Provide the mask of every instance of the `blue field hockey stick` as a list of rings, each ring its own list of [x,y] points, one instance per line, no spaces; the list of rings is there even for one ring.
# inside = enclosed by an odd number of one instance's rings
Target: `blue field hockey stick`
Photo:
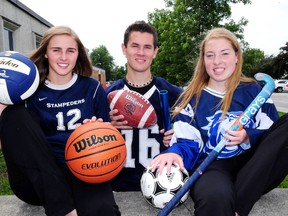
[[[274,80],[268,75],[264,73],[258,73],[253,77],[259,82],[264,82],[265,84],[262,89],[256,97],[245,110],[242,115],[239,116],[231,127],[230,130],[236,131],[239,130],[252,118],[271,95],[274,91],[275,85]],[[217,157],[226,144],[227,140],[223,137],[219,143],[216,146],[209,154],[196,170],[189,178],[188,180],[182,187],[174,196],[164,207],[158,214],[158,216],[165,216],[169,214],[184,195],[199,178],[208,167]]]
[[[170,108],[168,100],[168,91],[166,90],[160,90],[160,100],[162,111],[163,111],[164,125],[165,132],[171,129],[172,128],[171,124],[170,115]]]

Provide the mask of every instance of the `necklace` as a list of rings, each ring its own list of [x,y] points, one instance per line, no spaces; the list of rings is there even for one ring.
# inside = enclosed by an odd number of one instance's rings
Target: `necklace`
[[[151,77],[148,82],[147,82],[143,84],[137,84],[131,83],[131,82],[126,79],[128,78],[125,78],[126,81],[128,85],[129,85],[136,88],[141,88],[149,85],[153,80],[153,76],[151,76]]]

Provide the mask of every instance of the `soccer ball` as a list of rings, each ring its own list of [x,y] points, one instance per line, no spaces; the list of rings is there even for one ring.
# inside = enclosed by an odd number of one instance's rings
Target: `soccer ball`
[[[177,164],[173,164],[171,168],[171,172],[167,175],[167,166],[164,167],[161,176],[159,173],[157,168],[154,172],[149,168],[145,169],[142,175],[141,180],[141,190],[144,197],[147,202],[154,207],[162,209],[172,198],[176,194],[189,178],[189,175],[186,169],[183,172]],[[190,192],[188,190],[181,199],[176,205],[175,207],[180,205],[186,201]]]

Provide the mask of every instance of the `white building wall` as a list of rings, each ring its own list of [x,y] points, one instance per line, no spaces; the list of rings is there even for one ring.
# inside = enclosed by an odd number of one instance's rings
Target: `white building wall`
[[[19,27],[14,32],[14,50],[20,52],[24,54],[28,54],[36,48],[35,34],[41,36],[45,33],[47,29],[53,26],[53,25],[37,14],[22,3],[17,0],[0,0],[0,52],[4,51],[4,27],[3,22],[5,20],[14,24]]]

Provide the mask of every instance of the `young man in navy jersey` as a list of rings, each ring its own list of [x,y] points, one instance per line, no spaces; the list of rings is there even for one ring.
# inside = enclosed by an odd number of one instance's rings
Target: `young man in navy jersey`
[[[170,108],[172,107],[183,89],[171,84],[164,79],[159,77],[153,76],[151,72],[151,65],[153,60],[156,56],[158,51],[157,43],[158,39],[157,31],[154,27],[143,21],[137,21],[129,26],[124,33],[124,42],[122,45],[122,50],[127,59],[127,72],[125,78],[118,80],[106,89],[107,93],[115,90],[124,89],[129,89],[137,92],[141,94],[150,101],[156,111],[158,119],[157,124],[151,127],[141,129],[128,127],[127,122],[122,115],[116,115],[117,110],[110,111],[110,117],[113,125],[120,130],[125,139],[127,150],[127,156],[125,165],[121,172],[112,180],[112,186],[114,191],[140,191],[140,180],[145,167],[147,167],[154,157],[167,148],[173,133],[173,129],[164,132],[162,111],[160,101],[159,90],[168,90]]]

